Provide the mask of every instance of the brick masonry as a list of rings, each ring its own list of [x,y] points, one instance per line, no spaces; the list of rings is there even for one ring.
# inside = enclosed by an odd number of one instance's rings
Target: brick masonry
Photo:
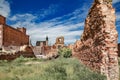
[[[120,42],[118,45],[118,55],[120,58]]]
[[[26,28],[22,27],[23,28],[14,28],[6,24],[6,18],[0,15],[0,60],[12,60],[20,56],[21,55],[25,57],[35,57],[34,54],[34,53],[31,46],[29,46],[29,35],[26,34]]]
[[[56,48],[60,48],[64,47],[64,37],[62,36],[58,37],[57,36],[55,44]]]
[[[30,36],[26,35],[26,29],[24,28],[18,28],[16,29],[10,26],[5,23],[5,18],[4,17],[0,15],[0,44],[1,48],[3,46],[8,46],[12,45],[16,46],[29,45],[29,37]]]
[[[76,41],[76,42],[73,48],[73,56],[74,56],[80,59],[80,61],[89,67],[93,70],[96,71],[101,72],[101,74],[105,74],[107,76],[107,80],[119,80],[119,74],[118,57],[118,49],[117,47],[118,33],[115,26],[115,21],[116,17],[115,15],[115,11],[111,3],[113,2],[110,0],[95,0],[90,10],[89,11],[88,15],[85,21],[85,24],[84,31],[82,35],[80,40]]]

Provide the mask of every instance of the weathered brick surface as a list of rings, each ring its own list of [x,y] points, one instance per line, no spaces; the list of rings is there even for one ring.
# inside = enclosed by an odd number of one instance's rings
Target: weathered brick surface
[[[29,46],[26,46],[23,51],[19,51],[18,54],[22,55],[24,57],[30,58],[31,57],[35,57],[33,50],[33,48]]]
[[[30,36],[26,35],[26,29],[24,28],[18,28],[16,29],[8,25],[7,26],[5,19],[6,21],[6,18],[0,15],[0,47],[3,46],[8,46],[12,45],[16,46],[29,45],[29,37]]]
[[[119,75],[118,58],[118,53],[117,44],[118,34],[116,30],[115,23],[115,19],[116,19],[115,15],[115,11],[114,8],[113,8],[110,0],[95,0],[89,12],[85,22],[85,26],[84,31],[81,37],[81,40],[77,41],[74,46],[73,51],[73,55],[77,57],[86,65],[92,69],[96,71],[98,71],[107,76],[107,80],[119,80]]]
[[[120,42],[118,45],[118,55],[120,58]]]
[[[6,22],[6,18],[0,15],[0,24],[5,24]]]
[[[3,30],[3,45],[6,46],[12,45],[17,46],[25,45],[29,45],[29,36],[22,32],[7,25],[4,25]]]
[[[0,55],[0,60],[9,60],[10,61],[15,59],[19,57],[21,55],[19,53],[11,54],[6,54],[5,56],[5,52],[4,54]]]
[[[6,24],[6,18],[0,15],[0,60],[5,60],[3,59],[8,60],[12,60],[20,56],[21,55],[23,55],[25,57],[35,57],[31,47],[28,46],[29,44],[29,37],[26,33],[26,29],[24,28],[18,28],[16,29]],[[22,51],[19,49],[23,46],[26,45],[27,45],[27,47]]]
[[[57,37],[56,40],[55,45],[57,48],[61,48],[64,47],[64,37],[62,35],[61,37]]]

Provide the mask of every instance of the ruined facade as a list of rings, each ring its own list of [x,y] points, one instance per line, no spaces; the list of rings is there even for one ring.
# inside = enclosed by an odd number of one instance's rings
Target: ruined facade
[[[29,37],[30,36],[26,35],[26,29],[24,28],[18,28],[16,29],[12,27],[7,25],[6,22],[6,18],[0,15],[0,47],[2,48],[4,45],[6,47],[11,45],[16,46],[29,45]]]
[[[26,33],[26,28],[22,27],[24,28],[14,28],[6,24],[6,18],[0,15],[0,60],[11,60],[16,58],[20,56],[21,55],[23,55],[25,57],[35,57],[31,47],[29,45],[29,37]]]
[[[80,61],[95,71],[101,72],[101,73],[106,75],[107,76],[107,80],[119,80],[119,75],[118,58],[118,50],[117,46],[118,34],[116,30],[115,23],[116,16],[115,15],[115,11],[113,7],[112,6],[112,0],[94,0],[94,2],[91,8],[85,21],[85,24],[84,31],[81,37],[81,40],[76,41],[76,42],[73,48],[73,55],[78,58],[80,59]]]
[[[36,42],[36,46],[48,46],[48,36],[46,36],[46,40],[44,41],[38,41]]]
[[[46,40],[44,41],[38,41],[36,42],[36,46],[34,46],[34,50],[33,48],[35,55],[40,55],[45,54],[43,55],[47,54],[45,52],[44,46],[48,46],[48,41],[49,41],[47,36],[46,35]]]
[[[55,45],[57,48],[61,48],[64,47],[64,37],[62,35],[61,37],[57,37],[56,40]]]
[[[120,58],[120,42],[118,45],[118,55]]]
[[[43,55],[47,57],[47,58],[51,58],[54,57],[54,58],[58,56],[58,49],[61,48],[65,47],[64,44],[64,38],[62,35],[61,37],[57,37],[56,40],[55,44],[54,44],[51,46],[48,45],[48,41],[49,41],[47,36],[45,41],[38,41],[36,42],[36,46],[34,46],[33,50],[35,55],[37,55],[35,56],[39,58],[40,55]]]

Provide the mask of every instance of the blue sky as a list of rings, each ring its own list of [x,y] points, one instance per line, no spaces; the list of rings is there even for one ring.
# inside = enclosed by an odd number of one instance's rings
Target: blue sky
[[[23,27],[27,28],[27,34],[30,35],[30,38],[33,44],[35,44],[37,40],[45,40],[45,37],[48,36],[49,38],[49,44],[54,44],[57,36],[64,36],[65,38],[65,42],[66,44],[73,43],[77,40],[80,39],[80,35],[82,34],[84,27],[84,21],[93,2],[93,0],[0,0],[0,14],[6,17],[7,17],[7,24],[8,24],[14,27]],[[113,0],[113,5],[116,10],[116,14],[117,18],[116,21],[116,26],[119,33],[120,31],[120,25],[119,27],[120,21],[120,0]],[[119,38],[118,42],[120,42],[120,38]],[[120,37],[120,33],[119,36]]]

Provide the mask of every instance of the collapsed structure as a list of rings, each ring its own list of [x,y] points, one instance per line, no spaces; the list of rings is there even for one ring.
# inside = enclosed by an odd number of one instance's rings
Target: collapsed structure
[[[120,58],[120,42],[118,45],[118,55]]]
[[[118,34],[116,30],[115,23],[116,16],[115,15],[115,11],[113,7],[112,6],[112,0],[94,0],[94,2],[91,8],[85,21],[85,24],[84,31],[81,37],[81,40],[77,41],[74,46],[73,49],[73,56],[78,57],[81,61],[83,63],[92,69],[96,71],[98,71],[107,76],[107,80],[119,80],[119,74],[118,57],[118,50],[117,46],[118,44],[117,42],[118,38]]]
[[[39,58],[43,55],[47,57],[45,58],[49,58],[56,57],[58,56],[58,49],[65,47],[64,42],[64,37],[62,36],[56,38],[56,40],[55,44],[51,45],[53,46],[48,45],[49,40],[48,37],[49,36],[46,36],[46,40],[42,41],[38,41],[36,42],[36,46],[34,46],[33,50],[35,55],[36,55],[37,58]]]
[[[55,48],[59,48],[57,49],[61,48],[65,46],[64,43],[64,37],[62,36],[58,37],[57,36],[56,41],[54,45],[57,47]]]
[[[9,59],[13,59],[19,56],[20,56],[20,54],[26,55],[26,56],[30,55],[28,56],[33,56],[33,52],[31,48],[29,46],[29,35],[26,34],[26,28],[22,27],[23,28],[17,28],[17,29],[10,26],[6,24],[6,18],[0,15],[0,59],[5,59],[3,58]]]
[[[29,42],[29,35],[26,34],[26,28],[22,27],[23,28],[14,28],[6,24],[6,18],[1,15],[0,16],[0,60],[12,60],[22,55],[22,56],[27,57],[35,57],[35,55],[41,55],[41,54],[46,56],[46,55],[50,57],[56,56],[55,57],[59,54],[57,54],[58,48],[64,47],[64,37],[59,37],[56,39],[56,43],[52,46],[49,46],[48,43],[48,38],[47,36],[45,41],[38,41],[36,42],[36,46],[31,46]]]
[[[11,45],[16,46],[29,45],[29,37],[30,36],[26,35],[26,30],[23,26],[23,28],[18,28],[16,29],[12,27],[7,25],[6,22],[6,18],[0,15],[0,48],[4,47],[3,46],[7,47]]]
[[[94,2],[90,10],[85,22],[85,26],[84,31],[81,37],[81,40],[76,41],[75,45],[74,46],[70,45],[69,48],[73,49],[72,52],[73,52],[73,56],[78,57],[82,63],[83,63],[92,69],[106,75],[107,76],[107,80],[119,80],[119,73],[118,60],[118,56],[117,52],[118,52],[117,44],[118,34],[116,30],[115,23],[115,19],[116,19],[115,15],[115,11],[113,7],[112,6],[112,0],[94,0]],[[22,48],[19,46],[29,45],[29,37],[30,36],[26,35],[26,29],[24,28],[18,28],[16,29],[11,27],[7,25],[4,17],[0,15],[0,49],[3,54],[4,50],[8,50],[7,52],[10,50],[20,51],[20,49],[24,48],[23,46]],[[33,47],[34,52],[38,54],[38,55],[42,53],[45,54],[50,54],[57,53],[57,49],[61,47],[64,47],[64,38],[62,37],[58,38],[57,37],[55,45],[51,46],[48,46],[48,38],[46,38],[46,41],[39,41],[37,42],[35,47]],[[32,53],[32,51],[30,47],[23,49],[27,51],[29,52],[27,53]],[[0,55],[0,59],[2,59],[3,56]]]

